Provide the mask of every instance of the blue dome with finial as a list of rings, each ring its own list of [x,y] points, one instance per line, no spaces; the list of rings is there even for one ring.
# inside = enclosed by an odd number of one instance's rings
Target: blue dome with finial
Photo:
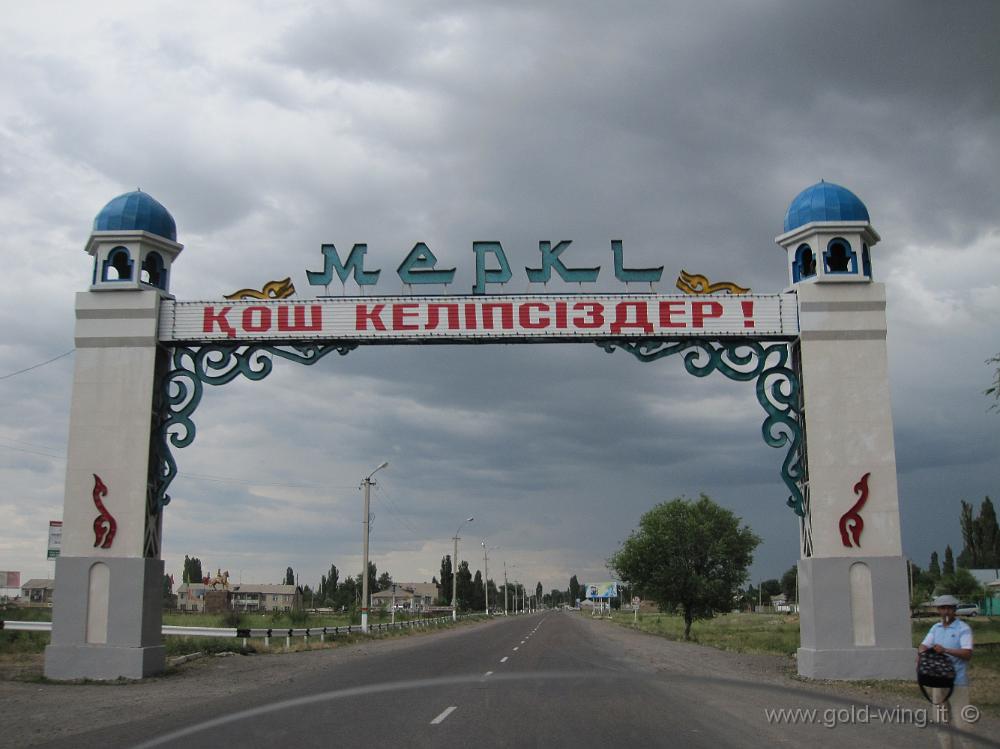
[[[795,197],[789,206],[784,219],[784,231],[788,232],[814,221],[871,221],[867,209],[860,199],[849,190],[841,186],[822,181],[805,189]]]
[[[176,224],[169,211],[149,194],[137,190],[114,197],[94,218],[93,231],[142,230],[176,242]]]

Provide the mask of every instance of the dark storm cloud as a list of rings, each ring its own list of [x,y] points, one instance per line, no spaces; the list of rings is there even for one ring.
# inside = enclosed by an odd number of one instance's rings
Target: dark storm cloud
[[[394,269],[416,241],[427,241],[444,267],[458,267],[452,294],[472,288],[474,239],[502,240],[515,272],[504,293],[529,291],[523,268],[538,263],[538,241],[573,239],[570,264],[604,266],[597,288],[616,291],[609,240],[623,239],[630,266],[664,265],[664,292],[681,268],[775,292],[787,284],[783,253],[772,244],[792,196],[821,177],[847,185],[865,201],[884,240],[874,251],[875,275],[889,286],[891,364],[905,549],[923,564],[930,549],[958,543],[956,502],[996,486],[996,418],[984,414],[982,361],[994,352],[989,321],[1000,313],[995,291],[997,133],[997,5],[893,2],[814,5],[788,2],[712,4],[607,3],[403,4],[367,3],[283,9],[244,6],[238,14],[206,8],[166,23],[163,8],[133,14],[96,11],[51,27],[8,19],[1,137],[7,157],[0,184],[19,284],[0,311],[7,334],[0,356],[5,372],[61,352],[72,331],[72,292],[84,288],[90,266],[80,250],[94,214],[113,195],[140,185],[171,209],[187,248],[173,270],[173,291],[182,299],[209,298],[291,274],[301,295],[325,292],[306,283],[304,271],[320,266],[319,244],[369,242],[370,267],[383,268],[380,293],[403,292]],[[590,346],[371,348],[302,368],[280,361],[267,381],[209,389],[196,415],[198,439],[176,455],[180,469],[166,523],[167,561],[207,551],[281,573],[287,562],[314,572],[359,556],[360,478],[386,457],[392,462],[376,493],[375,553],[400,565],[436,566],[458,521],[475,513],[474,531],[536,565],[547,589],[576,572],[607,577],[602,561],[655,501],[704,490],[738,513],[765,537],[756,567],[770,577],[790,566],[797,554],[797,526],[778,473],[784,452],[764,445],[752,384],[689,376],[677,356],[649,365]],[[0,435],[49,446],[65,434],[67,367],[60,378],[4,381],[11,407]],[[58,513],[61,487],[44,495]],[[579,289],[555,280],[545,291]]]

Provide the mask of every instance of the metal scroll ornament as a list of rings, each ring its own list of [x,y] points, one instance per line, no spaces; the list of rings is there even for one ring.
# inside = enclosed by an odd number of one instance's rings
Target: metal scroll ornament
[[[154,495],[160,509],[169,503],[168,488],[177,474],[177,467],[170,447],[185,448],[194,441],[196,430],[192,417],[201,401],[205,385],[223,385],[241,376],[253,381],[262,380],[271,373],[275,357],[310,366],[333,352],[345,355],[357,347],[357,343],[344,342],[331,344],[261,345],[221,344],[195,347],[179,346],[171,350],[169,369],[161,380],[160,395],[159,428],[154,430],[159,453],[156,459],[157,472],[154,478]]]
[[[781,469],[781,478],[791,493],[786,503],[799,517],[806,517],[802,487],[804,481],[803,438],[799,408],[800,381],[790,362],[790,346],[786,343],[763,343],[752,341],[717,341],[698,339],[675,342],[655,340],[622,340],[598,343],[608,354],[617,349],[629,352],[643,362],[650,362],[676,354],[681,354],[686,370],[695,376],[704,377],[716,371],[731,379],[739,381],[755,381],[757,399],[767,414],[762,426],[763,440],[772,448],[788,447]]]

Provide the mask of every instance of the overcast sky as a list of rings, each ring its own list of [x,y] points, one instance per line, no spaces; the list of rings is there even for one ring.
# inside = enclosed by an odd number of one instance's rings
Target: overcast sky
[[[92,264],[83,250],[94,216],[110,198],[139,186],[172,211],[184,250],[174,266],[170,290],[181,300],[210,299],[290,275],[301,296],[315,296],[304,271],[322,269],[321,243],[369,243],[367,267],[384,269],[377,292],[399,293],[395,268],[416,241],[427,242],[443,266],[459,268],[450,294],[472,290],[475,240],[501,240],[515,272],[506,292],[529,291],[523,268],[538,265],[538,241],[574,240],[567,265],[603,265],[599,289],[616,291],[609,240],[623,239],[628,266],[666,266],[659,290],[669,293],[681,268],[771,293],[787,286],[784,254],[773,242],[792,197],[821,178],[849,187],[864,201],[883,240],[873,251],[874,275],[888,286],[890,368],[905,554],[924,567],[932,550],[960,549],[959,502],[998,494],[1000,414],[988,412],[989,357],[1000,350],[1000,215],[998,211],[1000,8],[995,2],[503,2],[31,3],[8,7],[0,18],[0,208],[6,269],[0,308],[0,377],[73,349],[74,293],[87,288]],[[209,389],[196,413],[197,441],[175,454],[180,471],[166,512],[163,557],[178,581],[186,553],[247,582],[277,582],[289,565],[311,586],[332,563],[350,573],[361,570],[361,479],[384,459],[373,501],[372,560],[399,581],[431,580],[461,520],[473,514],[459,555],[482,567],[481,539],[493,546],[489,574],[563,589],[574,572],[585,583],[611,578],[604,562],[655,502],[705,491],[761,534],[752,579],[778,576],[798,559],[798,526],[779,475],[783,452],[764,445],[752,384],[689,376],[675,357],[650,365],[588,344],[543,346],[369,347],[307,367],[280,361],[269,379]],[[0,568],[45,578],[47,521],[61,517],[73,355],[0,382]]]

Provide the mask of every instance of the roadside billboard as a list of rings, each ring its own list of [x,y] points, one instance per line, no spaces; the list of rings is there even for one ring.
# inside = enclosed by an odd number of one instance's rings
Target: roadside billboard
[[[615,582],[602,582],[594,584],[588,584],[587,587],[586,597],[593,600],[597,599],[601,600],[615,598],[618,596],[618,588],[621,583]]]
[[[19,589],[21,585],[20,580],[20,571],[0,571],[0,588]]]

